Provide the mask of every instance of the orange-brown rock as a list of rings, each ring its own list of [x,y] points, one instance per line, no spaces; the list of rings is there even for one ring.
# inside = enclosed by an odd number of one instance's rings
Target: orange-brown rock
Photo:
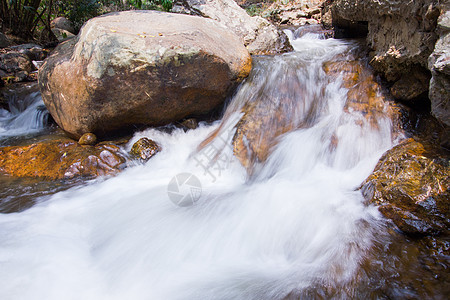
[[[113,144],[101,145],[95,147],[89,146],[83,146],[70,139],[65,138],[61,138],[56,140],[43,141],[25,146],[13,146],[0,148],[0,172],[14,176],[21,177],[39,177],[52,180],[57,179],[80,177],[93,177],[116,174],[124,167],[125,159],[121,153],[120,148]]]
[[[283,134],[296,129],[312,126],[320,112],[320,101],[324,101],[320,93],[314,96],[307,95],[303,81],[298,78],[296,72],[296,67],[291,65],[282,69],[283,71],[272,78],[277,77],[277,84],[272,86],[270,82],[256,83],[254,85],[261,84],[260,89],[256,91],[252,90],[241,110],[243,115],[236,126],[236,132],[232,140],[234,154],[251,175],[256,163],[264,162],[270,154],[273,148],[279,141],[279,137]],[[389,114],[394,120],[400,115],[394,108],[386,105],[380,86],[375,81],[369,69],[360,62],[356,61],[340,61],[326,63],[322,66],[325,72],[330,78],[331,82],[342,76],[343,86],[348,89],[347,100],[344,109],[347,113],[357,113],[368,120],[372,126],[377,127],[379,118],[384,118]],[[200,144],[200,149],[207,145],[223,130],[222,125],[204,141]],[[332,146],[338,143],[337,137],[332,136]],[[265,89],[265,85],[270,85],[270,90]],[[253,81],[252,75],[247,81]]]
[[[390,219],[405,233],[414,235],[425,234],[449,233],[450,223],[450,205],[449,200],[450,170],[448,157],[437,155],[432,150],[429,145],[425,146],[421,143],[412,139],[408,139],[385,153],[379,161],[374,171],[362,185],[363,192],[367,200],[379,206],[380,212]]]
[[[63,43],[55,49],[54,54],[47,59],[39,72],[39,84],[44,102],[50,113],[59,126],[76,138],[87,132],[91,132],[100,137],[108,133],[138,124],[149,125],[161,125],[180,120],[190,115],[200,115],[209,113],[222,103],[237,84],[247,77],[251,69],[251,57],[237,35],[221,26],[216,21],[200,17],[151,11],[128,11],[106,15],[89,20],[83,27],[78,37]]]
[[[134,143],[130,151],[130,154],[136,158],[137,158],[143,161],[147,161],[157,153],[161,151],[161,147],[155,142],[154,141],[144,137],[144,138],[139,139],[138,141]]]
[[[344,87],[348,89],[347,97],[347,101],[344,108],[346,112],[357,112],[362,114],[373,126],[377,127],[377,121],[384,116],[389,115],[391,119],[397,118],[398,116],[391,106],[386,105],[385,99],[380,86],[375,80],[372,72],[359,61],[339,61],[335,62],[328,62],[323,65],[323,68],[326,74],[334,78],[342,77]]]

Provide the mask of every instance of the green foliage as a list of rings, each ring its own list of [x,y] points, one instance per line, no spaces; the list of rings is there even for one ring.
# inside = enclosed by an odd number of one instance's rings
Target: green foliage
[[[72,22],[76,30],[77,30],[89,19],[99,15],[99,11],[101,6],[99,1],[93,0],[71,0],[65,1],[61,0],[57,0],[55,4],[56,11],[55,12],[56,16],[64,16]]]
[[[131,6],[137,9],[156,9],[163,8],[159,10],[169,11],[172,8],[173,4],[173,0],[152,0],[148,1],[136,0],[131,0],[129,1],[128,1]]]
[[[261,6],[256,4],[251,4],[245,9],[247,13],[251,16],[256,16],[261,14],[264,10],[265,9]]]
[[[40,26],[46,30],[48,35],[47,38],[54,38],[50,29],[50,15],[52,11],[53,1],[51,0],[0,0],[0,12],[1,20],[0,18],[1,30],[4,31],[8,30],[13,34],[25,39],[31,39],[37,28]]]
[[[0,0],[0,31],[8,31],[15,35],[27,39],[32,39],[38,33],[45,32],[46,39],[50,40],[55,38],[50,29],[50,21],[56,17],[63,16],[69,19],[77,30],[89,19],[108,12],[135,9],[150,9],[155,10],[170,11],[173,5],[173,0]]]

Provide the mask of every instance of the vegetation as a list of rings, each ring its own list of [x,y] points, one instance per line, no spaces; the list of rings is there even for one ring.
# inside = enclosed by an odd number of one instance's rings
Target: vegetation
[[[168,11],[172,8],[173,0],[0,0],[0,31],[10,33],[26,40],[35,39],[42,41],[48,41],[56,39],[50,29],[50,23],[55,17],[64,16],[73,22],[76,30],[80,28],[84,22],[91,18],[108,12],[135,9],[148,9]]]

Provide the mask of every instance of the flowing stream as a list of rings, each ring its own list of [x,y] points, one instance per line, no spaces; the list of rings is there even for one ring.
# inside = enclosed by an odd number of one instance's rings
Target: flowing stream
[[[16,91],[7,93],[8,110],[0,108],[0,139],[8,137],[18,136],[35,133],[40,131],[46,127],[48,118],[48,112],[42,100],[36,84],[30,84],[32,85],[27,85],[18,92]]]
[[[252,75],[240,88],[229,104],[223,120],[188,131],[176,129],[170,133],[154,129],[137,133],[127,146],[128,150],[138,138],[145,136],[158,142],[164,149],[145,164],[128,168],[116,177],[100,180],[37,200],[38,204],[20,213],[0,214],[0,299],[257,299],[316,298],[322,294],[311,291],[318,287],[336,298],[354,297],[361,267],[375,245],[383,242],[385,231],[384,222],[375,207],[365,205],[358,187],[371,172],[381,154],[392,146],[391,120],[381,117],[373,127],[360,112],[344,110],[348,92],[342,85],[342,77],[331,81],[321,68],[324,62],[349,55],[358,46],[352,42],[321,38],[317,35],[307,34],[300,38],[291,36],[296,52],[272,57],[255,57]],[[301,95],[290,92],[298,104],[286,109],[296,129],[282,135],[265,163],[261,163],[252,177],[232,155],[231,134],[220,134],[214,141],[216,146],[209,145],[198,153],[198,145],[220,126],[234,132],[233,126],[241,115],[240,110],[248,101],[257,101],[254,95],[282,93],[282,86],[289,88],[298,84],[305,88]],[[195,191],[181,181],[179,193],[190,194],[194,205],[178,206],[169,198],[170,182],[179,173],[193,174],[198,180]],[[219,150],[220,160],[210,160],[204,151]]]

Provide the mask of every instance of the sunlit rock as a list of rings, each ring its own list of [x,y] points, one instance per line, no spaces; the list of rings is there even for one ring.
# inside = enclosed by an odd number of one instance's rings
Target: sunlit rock
[[[73,34],[76,33],[74,29],[74,27],[71,21],[64,17],[57,17],[51,21],[50,26],[53,30],[53,28],[61,29],[65,31],[69,32]]]
[[[97,137],[92,133],[84,133],[80,138],[78,142],[81,145],[94,145],[97,141]]]
[[[39,177],[53,180],[58,179],[80,177],[86,177],[90,178],[100,176],[112,175],[116,174],[125,167],[125,159],[121,153],[120,148],[113,144],[101,145],[94,147],[82,146],[70,139],[60,139],[56,140],[44,141],[26,146],[16,146],[0,148],[0,172],[10,175],[20,177]]]
[[[229,29],[239,36],[251,54],[261,55],[264,54],[274,54],[292,51],[292,47],[289,42],[287,36],[268,21],[261,17],[252,17],[248,15],[246,11],[239,7],[237,3],[233,0],[179,0],[174,2],[173,12],[182,13],[186,13],[212,19],[217,21],[223,26]]]
[[[157,153],[161,151],[161,147],[155,142],[154,141],[144,137],[144,138],[139,139],[138,141],[134,143],[130,151],[130,154],[134,157],[142,160],[143,161],[147,161]]]
[[[100,137],[108,133],[138,124],[151,125],[160,125],[180,120],[189,115],[199,115],[208,113],[221,104],[237,84],[247,77],[251,68],[251,57],[237,36],[214,21],[198,17],[152,11],[129,11],[106,15],[92,19],[85,24],[78,37],[62,44],[56,48],[53,55],[46,60],[39,73],[39,83],[43,99],[54,120],[67,132],[78,139],[84,132],[91,132]]]
[[[363,184],[363,192],[367,200],[378,205],[381,212],[395,223],[403,232],[414,235],[419,234],[428,234],[447,233],[450,226],[450,214],[449,197],[450,173],[449,160],[435,155],[429,151],[419,142],[409,139],[385,153],[378,163],[373,173]]]

